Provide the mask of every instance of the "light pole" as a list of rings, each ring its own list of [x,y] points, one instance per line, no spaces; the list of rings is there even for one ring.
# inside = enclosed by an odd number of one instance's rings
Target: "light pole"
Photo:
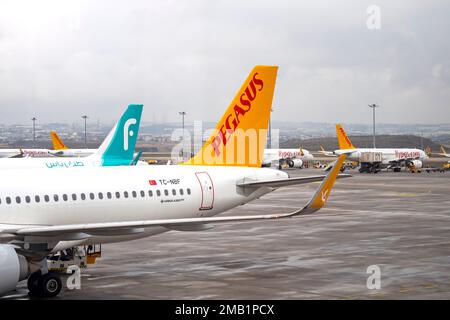
[[[271,114],[273,111],[272,107],[271,109],[271,112],[269,116],[269,130],[268,141],[269,139],[268,144],[268,149],[271,149],[272,148],[271,141],[272,136],[271,135]]]
[[[182,116],[182,143],[181,156],[184,161],[184,149],[183,151],[184,143],[184,118],[186,114],[186,112],[182,111],[178,113]]]
[[[87,115],[83,115],[82,117],[84,120],[84,140],[85,148],[87,148],[87,121],[88,117]]]
[[[38,118],[34,117],[31,119],[33,122],[33,145],[35,146],[36,141],[35,128],[35,122],[37,119]]]
[[[371,108],[372,108],[373,112],[373,148],[376,148],[376,144],[375,135],[376,135],[375,130],[375,109],[380,106],[376,105],[378,104],[371,104],[367,105]]]

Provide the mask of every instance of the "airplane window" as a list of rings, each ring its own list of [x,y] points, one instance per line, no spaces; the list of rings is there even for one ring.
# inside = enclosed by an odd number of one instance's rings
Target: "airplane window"
[[[18,195],[16,198],[16,203],[19,204],[21,203],[21,199]]]
[[[31,201],[31,200],[30,196],[26,196],[25,199],[26,203],[30,203]]]
[[[75,201],[77,200],[77,195],[76,194],[72,194],[72,200]]]
[[[154,196],[153,195],[153,193],[150,189],[149,192],[148,192],[150,197]]]
[[[48,195],[45,195],[44,198],[45,202],[49,202],[50,199]]]
[[[89,195],[91,200],[94,200],[95,198],[95,197],[94,193],[90,193],[90,195]]]
[[[169,191],[166,189],[165,188],[164,193],[167,197],[169,195]]]
[[[126,191],[124,191],[124,197],[127,198],[128,198],[128,192]]]
[[[10,197],[6,197],[6,202],[7,204],[11,204],[11,198]]]
[[[62,198],[63,198],[64,201],[68,201],[68,197],[67,194],[63,194]]]
[[[187,194],[190,195],[191,193],[191,192],[190,188],[187,188]]]
[[[145,191],[141,190],[140,193],[141,197],[145,197]]]
[[[136,199],[137,195],[136,191],[132,191],[132,195],[134,199],[135,197]]]
[[[156,193],[158,197],[161,196],[161,191],[159,190],[157,190]]]
[[[1,203],[1,197],[0,199],[0,205]]]
[[[103,199],[103,193],[99,192],[98,194],[98,198],[101,199]]]
[[[175,197],[176,195],[176,190],[174,189],[172,189],[172,193]]]
[[[57,202],[59,198],[58,195],[55,194],[54,197],[54,201]]]
[[[183,195],[184,194],[184,190],[182,189],[179,190],[180,195]]]
[[[40,202],[40,198],[37,194],[35,197],[35,202],[38,203]]]
[[[118,192],[115,193],[117,199],[121,198],[120,197],[120,193]]]
[[[83,193],[82,192],[80,196],[82,200],[85,200],[86,199],[86,195]]]
[[[107,198],[110,199],[112,198],[112,196],[111,192],[107,192]]]

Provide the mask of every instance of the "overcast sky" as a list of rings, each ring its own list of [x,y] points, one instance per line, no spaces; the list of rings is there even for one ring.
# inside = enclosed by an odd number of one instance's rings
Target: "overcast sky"
[[[186,121],[201,120],[217,122],[254,64],[272,64],[280,66],[275,92],[273,120],[299,121],[371,123],[371,113],[367,103],[378,103],[377,119],[381,122],[410,123],[450,123],[450,1],[244,1],[193,0],[167,1],[45,1],[0,1],[0,123],[28,123],[33,115],[43,122],[80,122],[82,113],[105,122],[115,120],[128,103],[144,103],[143,121],[179,121],[178,111],[184,110],[188,113]],[[367,13],[367,8],[374,4],[380,8],[380,29],[367,29],[367,19],[374,16]]]

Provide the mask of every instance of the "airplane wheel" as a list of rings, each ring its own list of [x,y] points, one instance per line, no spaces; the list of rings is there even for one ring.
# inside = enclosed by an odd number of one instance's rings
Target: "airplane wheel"
[[[41,276],[41,271],[38,271],[31,274],[27,281],[27,285],[29,292],[29,294],[35,296],[39,296],[40,294],[39,286],[38,283]]]
[[[60,292],[62,288],[62,283],[58,275],[57,275],[53,273],[48,273],[42,276],[41,276],[38,282],[38,286],[42,297],[53,297],[57,296]]]

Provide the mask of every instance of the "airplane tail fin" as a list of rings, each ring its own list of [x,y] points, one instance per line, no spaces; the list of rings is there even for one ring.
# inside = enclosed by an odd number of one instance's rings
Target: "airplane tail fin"
[[[441,145],[440,148],[441,153],[446,154],[447,153],[444,147]]]
[[[144,105],[130,104],[117,123],[109,133],[94,155],[89,156],[99,158],[102,166],[106,166],[129,165],[133,162],[134,152],[138,134],[143,106]]]
[[[65,145],[56,132],[57,131],[51,130],[50,133],[50,135],[54,151],[55,150],[65,150],[69,148]]]
[[[262,159],[267,136],[267,132],[273,97],[278,67],[276,66],[256,66],[250,73],[219,122],[212,134],[197,154],[182,164],[189,165],[232,166],[238,166],[261,167]]]
[[[338,140],[339,148],[342,149],[356,149],[353,145],[342,126],[340,124],[336,124],[336,131]]]

